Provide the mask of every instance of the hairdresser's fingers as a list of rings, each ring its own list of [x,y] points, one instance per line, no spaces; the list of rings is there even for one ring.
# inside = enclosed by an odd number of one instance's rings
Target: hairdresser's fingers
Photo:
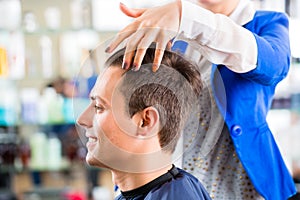
[[[105,51],[106,53],[110,53],[114,51],[124,40],[130,37],[138,30],[138,26],[139,26],[137,23],[133,22],[120,31],[112,41],[110,42]]]
[[[134,60],[133,65],[135,70],[139,70],[140,67],[144,57],[147,50],[155,40],[159,34],[160,29],[157,28],[153,28],[149,29],[149,28],[143,30],[145,34],[138,45]]]
[[[158,70],[162,60],[164,53],[164,49],[158,49],[158,47],[155,51],[155,56],[152,67],[152,71],[155,72]]]
[[[114,39],[115,40],[111,41],[105,51],[108,53],[110,53],[118,47],[123,41],[131,36],[140,28],[141,24],[141,22],[137,20],[134,21],[121,30]],[[131,17],[137,18],[138,17],[144,13],[147,9],[137,9],[129,8],[122,3],[120,3],[120,8],[123,13]]]
[[[155,55],[152,68],[152,71],[155,72],[157,71],[160,65],[166,48],[168,48],[168,43],[169,45],[171,38],[172,40],[172,35],[168,32],[170,31],[162,31],[158,34],[157,39]]]
[[[134,50],[127,50],[126,48],[124,55],[122,66],[123,67],[121,68],[126,70],[130,68],[132,57],[134,56],[135,52]]]
[[[148,28],[155,27],[163,29],[172,31],[176,34],[178,32],[181,18],[181,1],[176,1],[160,6],[138,11],[134,14],[132,10],[129,12],[130,8],[126,9],[123,5],[120,6],[125,12],[130,13],[138,17],[124,29],[121,32],[111,43],[108,47],[106,52],[110,53],[119,45],[126,39],[136,32],[134,31],[144,28]]]
[[[169,52],[171,50],[172,46],[172,41],[170,40],[167,44],[166,50],[167,49]]]
[[[132,62],[132,58],[134,57],[135,53],[136,50],[138,45],[144,36],[144,32],[142,31],[138,31],[130,37],[129,36],[128,41],[126,45],[125,53],[124,55],[122,68],[125,69],[129,69],[130,66]],[[135,68],[137,67],[133,67],[133,70],[137,69]]]
[[[140,69],[142,61],[146,53],[147,49],[148,48],[141,48],[137,49],[137,50],[135,54],[135,57],[132,68],[134,71],[138,71]]]
[[[132,8],[127,7],[126,5],[120,2],[119,7],[122,12],[126,15],[133,18],[136,18],[142,15],[147,9],[142,8],[138,9]]]

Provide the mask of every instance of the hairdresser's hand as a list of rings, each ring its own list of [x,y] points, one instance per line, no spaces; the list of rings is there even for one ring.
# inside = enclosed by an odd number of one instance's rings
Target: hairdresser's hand
[[[109,45],[105,51],[110,53],[126,39],[128,39],[126,45],[126,49],[123,64],[123,69],[128,69],[134,55],[136,49],[135,58],[133,62],[133,70],[137,70],[139,69],[147,48],[154,42],[156,43],[156,50],[155,57],[153,61],[153,71],[157,70],[161,62],[165,49],[171,47],[171,43],[170,40],[174,38],[178,31],[180,23],[181,15],[181,4],[180,0],[175,0],[177,1],[162,6],[145,9],[134,9],[126,7],[124,4],[120,3],[120,8],[124,14],[131,17],[136,18],[133,22],[120,31],[116,37]]]

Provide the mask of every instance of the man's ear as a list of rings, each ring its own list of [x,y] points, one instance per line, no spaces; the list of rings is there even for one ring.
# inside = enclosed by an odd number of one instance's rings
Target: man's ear
[[[155,107],[151,106],[150,106],[139,112],[134,115],[135,121],[137,125],[138,129],[137,130],[137,135],[140,136],[151,137],[149,136],[157,135],[159,131],[160,124],[159,113],[157,109]]]

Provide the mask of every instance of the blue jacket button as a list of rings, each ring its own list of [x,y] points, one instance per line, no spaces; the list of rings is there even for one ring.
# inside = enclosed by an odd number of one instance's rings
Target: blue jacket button
[[[231,129],[231,132],[232,136],[236,136],[234,137],[239,136],[242,134],[242,130],[241,126],[237,125],[233,125]]]

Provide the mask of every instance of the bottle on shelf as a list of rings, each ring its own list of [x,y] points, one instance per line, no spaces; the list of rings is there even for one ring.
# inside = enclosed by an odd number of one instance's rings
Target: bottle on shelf
[[[47,138],[45,133],[41,132],[35,132],[30,139],[31,158],[30,161],[30,168],[34,170],[42,170],[46,169],[47,165],[47,155],[48,151],[47,146]]]
[[[1,47],[0,48],[0,77],[6,77],[8,74],[8,63],[7,52],[5,48]]]
[[[48,169],[55,170],[56,170],[60,169],[62,161],[62,151],[61,142],[58,137],[57,138],[55,134],[50,134],[50,135],[47,142],[48,144],[48,154],[47,163]]]
[[[31,88],[27,87],[29,88],[23,88],[21,91],[21,110],[22,122],[26,124],[36,124],[38,121],[38,108],[37,104],[39,101],[39,91],[35,88]]]
[[[0,97],[0,125],[5,126],[12,126],[17,124],[18,122],[19,104],[17,90],[13,82],[8,80],[1,80],[0,78],[0,94],[4,95]]]

